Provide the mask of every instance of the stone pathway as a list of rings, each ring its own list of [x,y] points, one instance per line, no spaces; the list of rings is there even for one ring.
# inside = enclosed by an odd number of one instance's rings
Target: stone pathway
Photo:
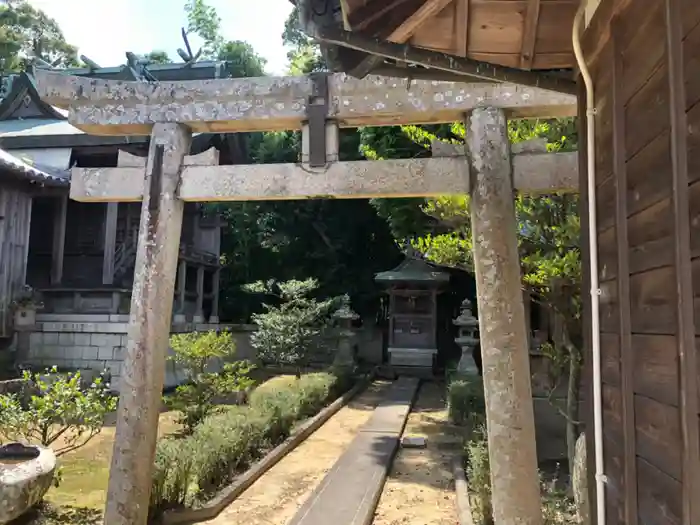
[[[397,448],[400,437],[417,391],[419,382],[417,378],[399,377],[387,391],[385,397],[374,412],[370,420],[361,428],[347,449],[309,498],[294,516],[290,525],[366,525],[371,522],[374,511]]]
[[[423,436],[427,438],[427,449],[401,448],[397,454],[375,513],[373,525],[455,525],[458,521],[451,464],[452,458],[459,449],[461,442],[459,435],[448,423],[445,399],[445,387],[442,383],[422,383],[416,402],[406,424],[404,435]]]
[[[337,413],[298,447],[279,462],[230,505],[216,518],[205,523],[212,525],[230,525],[234,524],[257,525],[284,525],[291,519],[354,439],[358,431],[371,417],[375,408],[383,398],[391,382],[385,381],[377,381]]]

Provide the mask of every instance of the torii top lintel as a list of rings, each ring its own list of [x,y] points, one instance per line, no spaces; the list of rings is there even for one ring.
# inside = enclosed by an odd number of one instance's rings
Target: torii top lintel
[[[314,94],[314,82],[309,76],[268,77],[158,82],[119,81],[80,77],[37,69],[36,80],[39,94],[44,101],[55,106],[69,109],[69,121],[84,132],[99,135],[148,135],[155,122],[176,122],[188,125],[195,132],[231,132],[268,131],[300,129],[304,121],[308,119],[307,107]],[[478,106],[488,105],[504,108],[513,118],[573,116],[577,113],[575,96],[511,84],[471,83],[412,80],[374,76],[358,79],[342,74],[330,74],[327,79],[328,91],[326,117],[345,127],[451,122],[461,120],[465,113]]]

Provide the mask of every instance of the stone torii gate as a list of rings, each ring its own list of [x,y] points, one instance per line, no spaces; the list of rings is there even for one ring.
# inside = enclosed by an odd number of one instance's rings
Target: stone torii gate
[[[578,180],[576,154],[521,153],[512,157],[508,141],[506,114],[511,117],[575,116],[575,97],[522,86],[423,81],[373,77],[357,80],[343,74],[151,83],[90,79],[39,70],[35,73],[40,94],[47,103],[69,109],[70,123],[91,134],[152,136],[146,166],[72,169],[71,198],[81,201],[141,201],[142,209],[126,359],[124,365],[105,517],[108,525],[146,525],[170,321],[184,202],[321,198],[351,198],[470,194],[491,461],[495,521],[500,524],[536,524],[524,517],[539,515],[539,491],[527,343],[512,191],[531,192],[576,191]],[[431,159],[338,162],[338,127],[466,121],[468,155],[440,147]],[[298,164],[204,166],[187,160],[192,132],[235,132],[302,129],[302,162]]]

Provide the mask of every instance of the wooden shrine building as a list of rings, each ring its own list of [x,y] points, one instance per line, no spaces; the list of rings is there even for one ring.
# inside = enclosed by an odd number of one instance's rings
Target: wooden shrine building
[[[42,314],[128,314],[136,253],[141,205],[134,203],[81,203],[69,199],[67,183],[63,190],[34,195],[31,217],[31,232],[27,257],[26,283],[35,289],[43,304]],[[0,147],[13,156],[26,162],[61,174],[68,184],[72,167],[105,167],[134,164],[140,156],[145,160],[150,137],[121,137],[88,135],[67,122],[67,113],[41,101],[37,94],[31,72],[8,77],[5,82],[3,99],[0,105]],[[212,320],[218,322],[220,226],[218,217],[205,211],[202,205],[192,204],[186,207],[182,231],[175,317],[179,322]],[[148,65],[148,74],[160,80],[219,78],[226,75],[226,63],[211,63]],[[113,68],[63,70],[67,74],[93,78],[132,80],[139,75],[129,65]],[[214,134],[199,134],[194,138],[191,153],[196,155],[212,148],[224,151],[224,156],[233,151],[225,138]]]
[[[9,338],[14,331],[13,314],[13,304],[21,295],[26,282],[31,220],[33,212],[33,200],[37,195],[54,194],[66,194],[69,182],[64,172],[47,168],[34,166],[0,149],[0,338]],[[4,355],[0,355],[0,363],[4,361]]]
[[[110,371],[113,389],[119,389],[133,287],[141,204],[132,202],[79,202],[69,198],[72,168],[129,167],[144,166],[151,136],[104,136],[88,134],[68,123],[68,112],[45,103],[38,97],[34,77],[36,69],[4,78],[0,108],[0,291],[0,337],[17,353],[11,360],[18,364],[76,370]],[[189,203],[184,207],[171,331],[217,328],[219,321],[220,240],[221,228],[220,217],[199,203]],[[59,70],[61,74],[109,80],[192,80],[230,77],[226,62],[139,65],[134,63],[112,68],[90,68]],[[190,162],[208,165],[230,162],[240,156],[242,142],[235,136],[201,132],[193,137],[190,150]],[[165,384],[170,387],[179,381],[177,369],[169,366]],[[25,183],[4,174],[8,169],[24,173]],[[17,316],[18,309],[32,308],[32,316]],[[25,284],[32,289],[31,297],[25,297]],[[22,305],[12,305],[17,297],[22,297]],[[22,167],[4,169],[4,165]]]
[[[378,273],[375,277],[376,282],[386,287],[389,295],[389,315],[388,344],[389,364],[398,367],[406,366],[433,369],[438,351],[438,306],[437,297],[449,280],[449,274],[441,271],[414,256],[410,253],[395,269]]]

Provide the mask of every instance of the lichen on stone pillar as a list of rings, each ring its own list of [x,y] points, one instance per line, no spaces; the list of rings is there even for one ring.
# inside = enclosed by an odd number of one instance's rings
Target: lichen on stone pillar
[[[476,108],[466,122],[467,147],[471,168],[471,215],[474,258],[477,287],[482,366],[486,406],[494,522],[499,525],[541,525],[542,521],[528,350],[521,282],[512,178],[512,169],[506,117],[503,110],[492,107]]]
[[[184,204],[177,196],[184,156],[190,150],[191,130],[180,124],[156,124],[153,129],[144,182],[144,197],[142,205],[126,353],[122,371],[115,440],[110,471],[104,522],[113,525],[146,525],[147,521],[154,459],[165,372],[165,363],[172,316],[173,300]]]

